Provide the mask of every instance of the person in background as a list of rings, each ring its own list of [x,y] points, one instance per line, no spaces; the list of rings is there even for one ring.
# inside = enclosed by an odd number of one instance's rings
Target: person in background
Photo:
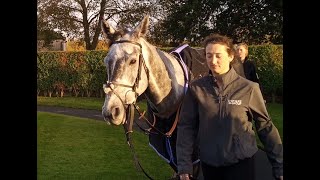
[[[236,48],[237,56],[239,60],[242,64],[243,66],[243,70],[244,76],[241,73],[240,75],[252,81],[258,83],[260,88],[263,94],[263,88],[261,85],[258,74],[257,75],[257,70],[256,66],[253,61],[249,60],[248,59],[248,45],[245,43],[239,43],[235,46]],[[263,101],[266,103],[266,100]]]
[[[248,45],[245,43],[238,43],[236,47],[238,55],[243,65],[245,76],[248,79],[254,82],[256,82],[260,84],[259,78],[257,72],[256,67],[253,61],[249,60],[248,59]]]
[[[196,80],[191,83],[184,98],[180,113],[179,120],[177,127],[177,142],[176,146],[178,173],[181,180],[186,180],[191,179],[192,169],[192,155],[194,143],[198,143],[200,159],[204,180],[255,180],[255,170],[254,158],[258,150],[255,131],[252,128],[254,124],[258,136],[264,146],[268,158],[272,166],[273,176],[277,179],[283,179],[283,148],[281,139],[278,131],[270,118],[265,105],[259,85],[255,82],[246,79],[237,74],[234,69],[230,64],[234,57],[235,53],[231,38],[217,34],[213,34],[205,38],[204,43],[206,58],[206,63],[210,70],[209,74]]]
[[[238,53],[235,53],[234,58],[231,62],[230,64],[239,75],[245,78],[246,78],[244,71],[243,63],[242,62]],[[235,52],[237,52],[237,46],[235,43],[234,48]]]

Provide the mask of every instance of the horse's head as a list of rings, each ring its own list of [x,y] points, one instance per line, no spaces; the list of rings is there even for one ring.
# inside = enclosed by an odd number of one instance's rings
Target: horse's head
[[[106,95],[104,104],[102,108],[102,114],[105,120],[115,125],[119,125],[124,123],[126,118],[126,110],[130,104],[135,103],[137,97],[143,93],[148,88],[148,70],[146,66],[143,54],[147,55],[148,53],[144,46],[142,38],[146,35],[149,23],[149,16],[146,16],[138,26],[132,31],[120,31],[114,29],[105,21],[102,22],[102,29],[105,37],[110,45],[108,53],[104,60],[106,66],[108,79],[103,88]]]

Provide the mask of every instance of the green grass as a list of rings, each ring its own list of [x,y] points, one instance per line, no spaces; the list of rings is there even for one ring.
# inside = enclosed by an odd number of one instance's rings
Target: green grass
[[[104,98],[96,98],[80,97],[74,98],[76,97],[46,97],[38,96],[37,99],[37,103],[38,105],[53,106],[58,106],[74,108],[87,109],[95,110],[99,110],[100,111],[104,103]],[[138,102],[139,107],[143,110],[146,110],[146,105],[145,100],[141,100],[143,101]]]
[[[125,136],[122,127],[116,126],[107,126],[105,122],[49,113],[38,112],[38,179],[134,179],[146,179],[143,173],[135,168],[132,154],[128,146],[125,141]],[[169,165],[154,152],[148,145],[148,137],[141,133],[134,131],[133,136],[134,144],[138,155],[143,167],[151,176],[157,179],[168,179],[173,173]],[[60,98],[54,97],[50,98],[46,97],[38,97],[38,105],[59,106],[77,108],[101,110],[104,100],[101,98],[82,98],[66,97]],[[267,108],[273,122],[278,129],[281,137],[283,140],[283,105],[268,103]],[[138,103],[141,109],[146,109],[145,100]],[[258,145],[261,146],[261,143],[258,139]]]
[[[74,98],[76,97],[44,97],[38,96],[37,99],[37,104],[39,105],[54,106],[58,106],[74,108],[86,109],[97,110],[101,110],[104,100],[103,98],[96,98],[80,97]]]
[[[55,106],[59,106],[75,108],[89,109],[100,110],[104,102],[104,98],[89,98],[85,97],[81,98],[81,97],[76,98],[72,97],[65,97],[61,98],[57,97],[38,97],[37,100],[37,104],[40,105]],[[273,122],[278,129],[281,137],[283,140],[283,105],[281,104],[272,103],[268,103],[267,106],[268,111],[273,121]],[[139,107],[143,110],[146,110],[146,105],[145,100],[141,100],[143,101],[138,102]]]
[[[277,128],[281,137],[282,141],[283,139],[283,104],[269,103],[268,102],[267,107],[268,111],[271,118],[274,124]]]
[[[279,132],[280,136],[283,142],[283,109],[283,104],[271,103],[267,103],[267,109],[274,125],[276,126]],[[263,149],[264,146],[263,145],[257,135],[256,138],[258,147]]]
[[[51,179],[124,179],[146,179],[145,175],[135,167],[132,154],[129,147],[126,142],[123,128],[118,126],[108,126],[105,122],[69,116],[50,113],[38,112],[37,123],[37,132],[38,164],[38,180]],[[167,179],[171,177],[173,173],[169,165],[154,152],[148,145],[148,138],[144,134],[137,132],[133,132],[133,139],[136,152],[143,167],[150,176],[157,179]]]

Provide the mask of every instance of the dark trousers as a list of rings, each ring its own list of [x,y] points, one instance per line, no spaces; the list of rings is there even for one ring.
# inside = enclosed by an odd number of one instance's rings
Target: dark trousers
[[[254,159],[254,155],[253,157],[244,159],[245,160],[241,160],[237,163],[229,166],[217,167],[211,166],[202,162],[201,163],[204,179],[205,180],[255,180]]]

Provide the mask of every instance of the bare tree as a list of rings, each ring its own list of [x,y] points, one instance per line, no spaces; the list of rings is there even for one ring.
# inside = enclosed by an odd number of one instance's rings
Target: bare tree
[[[157,1],[149,2],[151,1],[129,0],[89,0],[38,0],[38,23],[38,29],[40,29],[44,26],[51,29],[58,29],[61,31],[66,32],[68,37],[73,38],[77,37],[84,41],[87,50],[94,50],[98,44],[98,40],[101,34],[100,24],[103,19],[108,20],[112,20],[120,23],[139,22],[135,19],[140,19],[144,14],[149,13]]]

